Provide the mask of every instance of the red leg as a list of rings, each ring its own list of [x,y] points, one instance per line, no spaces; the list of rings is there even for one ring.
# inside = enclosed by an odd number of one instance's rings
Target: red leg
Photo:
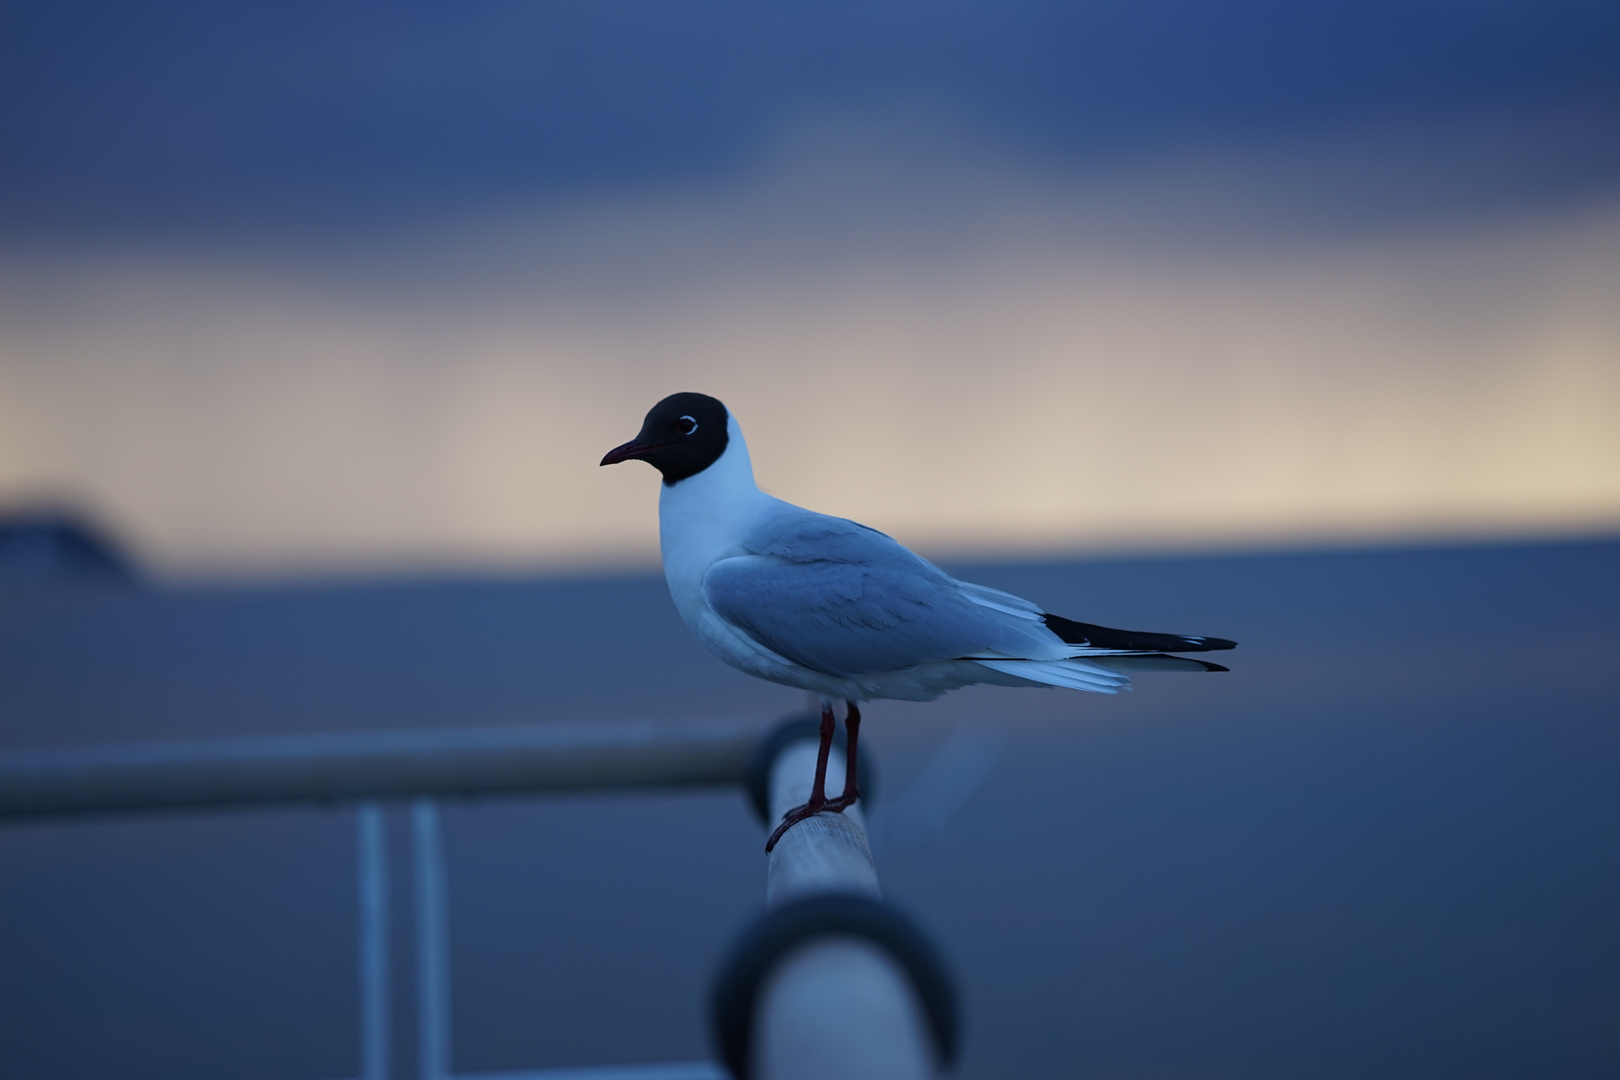
[[[810,803],[822,803],[826,801],[825,789],[826,773],[829,762],[831,746],[835,732],[835,720],[831,702],[824,702],[821,709],[820,739],[815,773]]]
[[[857,743],[860,715],[856,704],[850,700],[847,704],[846,770],[844,790],[838,799],[828,800],[825,793],[825,778],[835,726],[831,702],[823,702],[816,772],[811,795],[807,803],[788,812],[767,842],[766,851],[770,852],[783,835],[794,825],[820,812],[841,812],[858,800],[857,773]]]
[[[828,800],[826,810],[833,812],[840,812],[857,802],[859,796],[857,780],[858,767],[857,741],[861,718],[856,702],[847,701],[846,730],[846,769],[843,793],[836,799]]]
[[[793,825],[810,817],[824,809],[828,803],[825,794],[825,778],[835,727],[835,722],[831,702],[823,701],[821,708],[820,740],[814,782],[808,802],[788,812],[767,842],[766,853],[770,852],[785,832]]]

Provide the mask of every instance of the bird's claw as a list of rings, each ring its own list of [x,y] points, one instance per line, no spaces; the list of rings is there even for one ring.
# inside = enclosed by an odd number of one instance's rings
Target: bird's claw
[[[841,813],[858,801],[858,793],[842,795],[833,799],[814,799],[785,813],[781,822],[768,840],[765,849],[767,853],[771,852],[781,838],[791,827],[820,813]]]

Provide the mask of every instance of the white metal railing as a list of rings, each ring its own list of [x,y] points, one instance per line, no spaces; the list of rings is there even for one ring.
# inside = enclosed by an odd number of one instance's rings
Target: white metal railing
[[[417,1076],[422,1080],[724,1080],[725,1074],[710,1062],[695,1062],[462,1073],[452,1068],[450,949],[447,891],[439,807],[435,801],[422,799],[411,804],[414,907],[417,911],[414,939],[417,988]],[[389,875],[383,808],[373,800],[358,806],[358,847],[360,1043],[360,1080],[389,1080],[392,1074],[389,1059],[392,1035],[388,941],[390,918],[388,897]]]
[[[433,800],[414,800],[411,810],[413,844],[416,921],[415,947],[418,996],[418,1075],[421,1080],[724,1080],[724,1073],[709,1061],[468,1073],[456,1073],[452,1066],[450,947],[448,904],[439,808]]]
[[[753,723],[687,723],[540,724],[173,741],[0,753],[0,819],[221,806],[516,792],[729,785],[741,782],[761,727]]]
[[[384,816],[380,805],[372,800],[359,804],[357,853],[359,912],[360,1080],[389,1080],[390,1021],[389,934],[389,880]]]
[[[925,1080],[940,1071],[926,1023],[906,973],[881,945],[864,938],[835,932],[813,938],[782,956],[760,987],[751,1046],[753,1073],[768,1080],[866,1080]],[[821,814],[803,821],[786,832],[767,859],[767,903],[774,911],[796,902],[832,894],[881,899],[881,890],[860,804],[838,814]],[[777,820],[809,797],[818,746],[808,739],[788,746],[778,755],[771,772],[770,807]],[[844,774],[843,754],[835,750],[826,769],[830,778]],[[839,1033],[837,1038],[820,1037],[827,1031]]]
[[[390,950],[390,873],[382,797],[409,797],[415,917],[417,1076],[422,1080],[724,1080],[728,1071],[709,1061],[469,1073],[454,1072],[447,884],[437,795],[750,784],[772,823],[809,793],[817,751],[812,729],[785,726],[763,741],[759,724],[544,725],[175,742],[0,754],[0,822],[44,816],[118,814],[147,810],[342,800],[357,801],[359,1080],[393,1080]],[[862,807],[819,815],[790,829],[767,858],[767,913],[741,940],[715,988],[716,1033],[728,1067],[736,1076],[783,1080],[932,1077],[949,1064],[954,1048],[954,1008],[948,980],[931,948],[909,922],[883,904]],[[933,833],[980,782],[1001,745],[961,729],[913,784],[923,799],[902,798],[892,812],[912,840]],[[843,774],[842,753],[835,749],[828,775]]]

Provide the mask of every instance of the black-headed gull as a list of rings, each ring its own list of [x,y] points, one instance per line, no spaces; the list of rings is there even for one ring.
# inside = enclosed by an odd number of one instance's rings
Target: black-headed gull
[[[1236,643],[1225,639],[1123,631],[1065,619],[1015,595],[953,578],[884,534],[852,521],[805,510],[758,490],[741,428],[719,400],[702,394],[680,392],[654,405],[636,438],[608,452],[601,465],[641,459],[661,471],[660,534],[664,571],[673,600],[685,624],[723,661],[751,675],[816,693],[821,699],[821,743],[811,801],[789,813],[769,840],[767,852],[791,825],[821,811],[840,812],[855,801],[859,702],[877,699],[926,701],[963,686],[982,683],[1019,687],[1065,687],[1111,695],[1130,686],[1129,670],[1226,671],[1222,666],[1169,653],[1231,649]],[[833,703],[838,698],[847,702],[846,781],[840,798],[827,799],[824,775],[834,733]]]

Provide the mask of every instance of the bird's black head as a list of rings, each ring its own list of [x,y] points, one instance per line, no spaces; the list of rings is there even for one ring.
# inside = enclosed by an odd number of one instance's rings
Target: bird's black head
[[[710,396],[689,392],[674,394],[660,401],[647,415],[641,430],[634,439],[610,451],[600,462],[603,466],[633,459],[646,460],[661,472],[665,485],[673,485],[708,468],[723,454],[728,444],[728,412],[721,402]]]

